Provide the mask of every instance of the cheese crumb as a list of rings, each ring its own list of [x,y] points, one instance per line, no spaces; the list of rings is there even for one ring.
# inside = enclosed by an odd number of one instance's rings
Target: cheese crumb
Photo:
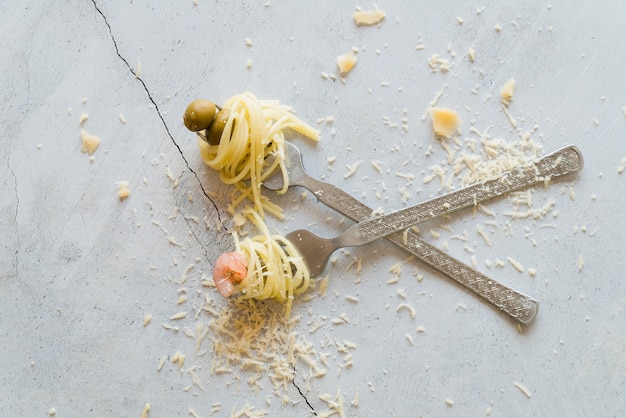
[[[123,116],[125,115],[119,114],[118,117],[120,121],[122,124],[126,124],[127,122],[126,118]]]
[[[358,10],[354,12],[353,16],[355,23],[359,26],[369,26],[377,24],[383,20],[386,15],[385,11],[375,10],[368,10],[366,11],[362,10]]]
[[[523,394],[529,398],[532,397],[532,392],[525,386],[522,383],[516,382],[514,384]]]
[[[583,268],[584,264],[582,255],[579,255],[578,262],[578,269],[580,272]]]
[[[147,418],[151,407],[150,403],[146,403],[140,417],[143,418]]]
[[[55,416],[56,414],[56,409],[54,408],[50,408],[48,412],[48,415],[51,416]]]
[[[474,63],[475,61],[475,56],[476,52],[474,47],[473,46],[469,48],[468,53],[468,57],[471,63]]]
[[[130,191],[128,187],[130,182],[126,181],[118,181],[117,184],[118,190],[117,194],[120,200],[124,200],[125,199],[130,195]]]
[[[146,314],[145,316],[144,314],[143,325],[144,327],[148,325],[151,322],[152,316],[151,314]]]
[[[358,303],[359,302],[359,298],[351,295],[346,295],[345,298],[348,302],[354,303]]]
[[[85,121],[89,118],[89,115],[86,113],[82,113],[80,116],[79,120],[79,124],[82,125],[83,125]]]
[[[502,101],[502,103],[506,106],[508,106],[511,102],[512,101],[516,86],[516,82],[515,79],[511,78],[505,83],[501,89],[500,93]]]
[[[182,370],[182,368],[185,362],[186,358],[186,356],[179,351],[177,351],[172,358],[172,363],[177,363],[180,370]]]
[[[487,245],[491,246],[492,244],[487,234],[484,230],[479,224],[477,227],[477,231],[478,233],[485,242]]]
[[[519,272],[523,272],[524,270],[524,269],[521,263],[510,257],[507,257],[507,259],[515,269],[519,271]]]
[[[83,129],[81,129],[81,134],[82,146],[81,151],[86,153],[91,156],[99,146],[101,140],[98,136],[92,135],[87,132]]]
[[[446,404],[450,407],[454,406],[454,401],[452,399],[448,398],[446,398],[445,401]]]
[[[396,309],[396,312],[400,311],[402,309],[408,310],[409,313],[412,319],[414,319],[416,315],[416,311],[415,310],[410,304],[405,303],[403,304],[399,304]]]
[[[440,71],[443,73],[447,73],[450,69],[450,63],[447,59],[439,57],[439,54],[432,54],[428,62],[428,63],[433,73],[434,72]]]
[[[182,311],[184,312],[179,312],[170,317],[170,320],[178,320],[183,319],[187,316],[187,312]]]
[[[617,174],[622,174],[626,168],[626,157],[624,158],[622,158],[619,166],[617,172],[619,173]]]
[[[356,171],[361,161],[360,161],[350,165],[346,165],[346,167],[348,170],[348,172],[344,175],[344,179],[346,179],[352,176]]]
[[[433,131],[440,137],[450,138],[457,130],[460,123],[460,120],[455,109],[443,108],[430,108],[430,114],[433,124]]]
[[[347,75],[353,68],[357,61],[357,55],[352,51],[348,52],[348,53],[337,56],[337,64],[340,73],[342,77]]]

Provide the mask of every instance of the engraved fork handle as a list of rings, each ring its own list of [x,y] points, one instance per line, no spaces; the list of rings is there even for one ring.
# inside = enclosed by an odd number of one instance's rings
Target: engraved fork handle
[[[416,257],[420,261],[446,275],[462,286],[476,294],[499,309],[513,319],[525,325],[532,323],[537,315],[539,303],[531,297],[489,278],[483,274],[424,241],[414,231],[408,230],[405,243],[403,232],[396,232],[386,236],[385,238]],[[371,217],[372,210],[361,202],[337,187],[310,177],[301,176],[301,185],[314,192],[321,202],[357,222]]]
[[[483,201],[544,181],[580,170],[583,166],[581,153],[575,146],[568,146],[546,156],[532,163],[503,173],[496,178],[477,183],[419,204],[384,215],[365,220],[349,228],[336,238],[338,246],[352,246],[366,244],[394,232],[405,229],[420,222],[464,208],[474,206]]]
[[[387,236],[386,238],[431,267],[441,272],[484,299],[514,319],[523,324],[530,324],[535,319],[538,309],[538,302],[530,297],[495,281],[420,239],[415,233],[409,230],[405,244],[403,232],[397,232]],[[368,219],[373,211],[368,207],[341,189],[308,176],[305,172],[301,172],[299,176],[301,185],[314,193],[321,202],[343,214],[353,220],[358,222]],[[570,167],[562,173],[576,171],[582,167],[582,159],[577,149],[568,147],[562,150],[564,157],[547,160],[543,159],[534,165],[538,166],[537,173],[548,172],[556,166]]]

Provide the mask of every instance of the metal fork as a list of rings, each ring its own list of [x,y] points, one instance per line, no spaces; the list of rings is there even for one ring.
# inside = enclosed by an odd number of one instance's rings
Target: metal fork
[[[430,266],[449,276],[458,283],[480,296],[521,323],[528,324],[535,319],[538,309],[538,302],[533,298],[499,283],[425,242],[409,229],[405,236],[402,231],[419,222],[477,204],[485,200],[547,180],[575,172],[582,168],[583,162],[581,152],[574,146],[565,147],[530,164],[507,172],[495,179],[487,180],[408,208],[371,219],[372,210],[365,205],[337,187],[315,179],[308,175],[303,166],[301,153],[295,145],[287,142],[286,162],[291,186],[303,186],[315,194],[320,201],[358,222],[337,237],[329,239],[320,237],[307,230],[293,231],[286,237],[299,249],[313,277],[322,273],[331,254],[338,248],[366,244],[384,236],[391,241]],[[281,189],[283,185],[282,175],[276,174],[265,180],[264,186],[273,190]]]

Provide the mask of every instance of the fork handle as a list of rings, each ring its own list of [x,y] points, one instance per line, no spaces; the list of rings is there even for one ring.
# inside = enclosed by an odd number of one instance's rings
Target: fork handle
[[[531,324],[537,315],[539,304],[535,299],[492,279],[422,240],[417,234],[409,229],[405,243],[403,232],[397,232],[387,236],[386,238],[424,263],[448,276],[462,286],[470,290],[505,313],[513,319],[523,324]],[[371,216],[372,210],[364,204],[339,188],[304,175],[302,185],[313,192],[321,202],[357,222],[364,221]],[[546,175],[563,164],[561,173],[577,171],[582,167],[582,158],[579,151],[574,147],[567,147],[556,152],[553,158],[540,160],[533,165],[537,167],[536,178],[541,172]],[[556,177],[553,172],[552,177]]]
[[[539,305],[538,301],[529,296],[496,281],[422,240],[415,232],[409,230],[406,237],[406,242],[403,232],[398,232],[385,236],[388,240],[412,255],[432,268],[448,276],[460,285],[473,292],[506,314],[511,318],[525,325],[532,323],[536,317]],[[310,177],[305,177],[301,185],[313,192],[322,203],[357,222],[365,220],[371,216],[372,210],[367,206],[344,191],[330,184],[322,182]]]
[[[475,206],[480,202],[554,178],[575,172],[581,169],[583,165],[582,155],[575,146],[567,146],[548,155],[532,163],[503,173],[496,178],[477,183],[413,206],[363,221],[349,228],[336,238],[337,245],[341,247],[361,245],[368,243],[397,231],[406,229],[420,222],[461,209],[471,206]]]

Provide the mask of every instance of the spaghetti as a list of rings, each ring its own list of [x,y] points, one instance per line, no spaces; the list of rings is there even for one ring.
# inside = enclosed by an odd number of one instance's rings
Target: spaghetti
[[[235,187],[229,209],[230,214],[236,215],[237,207],[246,199],[252,201],[252,207],[246,207],[241,213],[261,234],[241,240],[234,232],[235,251],[221,254],[214,263],[213,279],[218,292],[225,297],[235,296],[242,300],[261,300],[272,299],[285,304],[285,316],[289,318],[294,297],[306,291],[312,282],[307,266],[295,247],[283,236],[271,234],[264,221],[266,211],[282,220],[282,210],[261,193],[261,183],[279,169],[283,179],[283,187],[278,193],[285,193],[290,183],[285,163],[285,145],[284,130],[291,129],[315,141],[319,141],[319,132],[297,118],[291,112],[291,108],[269,100],[259,100],[251,93],[243,93],[232,97],[220,108],[208,100],[196,100],[188,106],[183,119],[187,128],[197,133],[201,157],[206,164],[219,172],[220,181]]]
[[[261,194],[261,183],[277,170],[281,171],[285,185],[278,193],[286,192],[289,182],[284,160],[285,156],[285,148],[284,129],[292,129],[315,141],[319,141],[319,132],[293,115],[290,107],[282,105],[274,100],[259,100],[251,93],[244,93],[233,96],[224,103],[223,108],[229,112],[218,144],[212,145],[207,138],[205,133],[198,132],[198,142],[202,159],[209,166],[218,171],[222,182],[236,187],[229,209],[232,214],[237,206],[246,199],[252,201],[254,210],[263,218],[266,211],[282,219],[282,209]]]
[[[285,237],[275,234],[271,234],[259,214],[248,208],[241,213],[262,233],[251,238],[247,237],[240,241],[238,236],[234,233],[236,252],[222,254],[215,263],[213,279],[220,294],[227,297],[239,292],[239,298],[260,300],[273,299],[286,304],[285,316],[289,318],[294,296],[302,293],[308,289],[311,283],[310,275],[305,263],[295,247]]]

